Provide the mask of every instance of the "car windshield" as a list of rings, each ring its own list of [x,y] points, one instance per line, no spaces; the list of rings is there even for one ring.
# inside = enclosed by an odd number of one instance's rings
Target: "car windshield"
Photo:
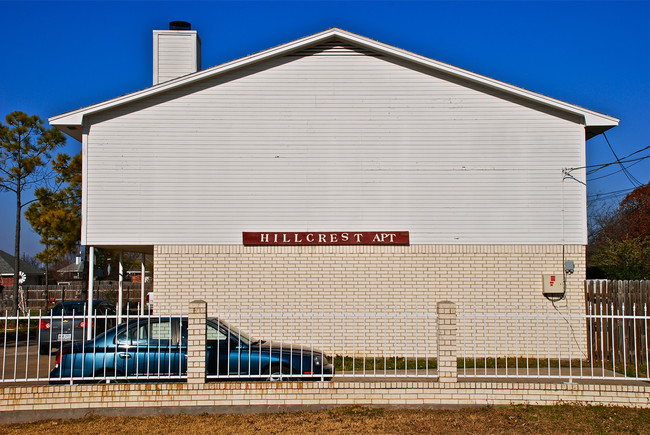
[[[51,311],[51,315],[57,316],[64,315],[83,315],[87,306],[86,302],[81,302],[77,303],[63,304],[53,307]]]
[[[222,320],[214,318],[210,318],[215,323],[220,323],[226,330],[230,330],[230,335],[238,339],[245,345],[249,345],[252,343],[256,343],[260,341],[253,337],[248,336],[248,335],[243,333],[237,328],[233,326]]]

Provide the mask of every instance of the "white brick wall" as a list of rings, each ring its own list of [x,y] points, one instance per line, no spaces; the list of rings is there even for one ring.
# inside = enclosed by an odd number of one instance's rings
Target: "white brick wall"
[[[189,308],[190,308],[188,319],[188,338],[187,361],[187,383],[204,383],[206,375],[206,324],[207,306],[204,301],[196,300],[190,302]]]
[[[301,408],[355,405],[378,406],[472,406],[525,404],[536,405],[574,404],[650,408],[650,390],[649,386],[545,383],[524,383],[466,382],[452,383],[399,381],[395,382],[290,382],[277,383],[249,382],[193,384],[156,383],[130,384],[0,387],[0,424],[49,418],[61,418],[62,412],[68,417],[86,415],[90,410],[99,415],[127,414],[130,408],[138,408],[139,415],[188,412],[195,408],[197,412],[233,412],[235,406],[246,406],[240,412],[267,411],[294,405]]]
[[[406,305],[408,310],[422,310],[427,303],[432,313],[438,301],[446,300],[456,303],[459,316],[463,309],[473,312],[475,303],[478,311],[507,303],[519,312],[555,312],[555,308],[542,295],[542,274],[561,273],[563,266],[562,245],[441,245],[373,246],[248,247],[240,245],[163,245],[154,247],[155,302],[174,309],[183,304],[186,308],[190,300],[199,299],[207,301],[209,313],[237,310],[242,306],[244,310],[298,312],[308,310],[313,302],[317,311],[322,309],[361,312],[392,310],[395,304]],[[575,261],[575,273],[567,278],[567,300],[554,304],[560,312],[584,313],[585,246],[580,245],[565,246],[565,259]],[[584,343],[584,329],[580,323],[551,325],[560,334],[574,334],[574,350]],[[357,338],[374,325],[347,324],[345,334],[349,342],[353,334]],[[510,340],[519,337],[521,354],[524,342],[533,340],[529,329],[509,330]],[[255,335],[265,337],[264,326],[254,322],[239,326]],[[285,325],[283,339],[299,340],[299,330],[291,331],[291,325]],[[504,321],[489,325],[500,337],[506,334]],[[410,325],[406,336],[422,335],[421,326]],[[321,329],[328,330],[337,325],[323,324]],[[501,338],[497,343],[500,350],[506,344]],[[435,331],[430,331],[431,340],[435,339]],[[318,344],[322,338],[317,336],[313,341]],[[547,342],[546,338],[541,344],[543,351]],[[457,340],[462,343],[462,329]],[[293,328],[303,329],[296,323]],[[356,348],[358,352],[370,350]]]

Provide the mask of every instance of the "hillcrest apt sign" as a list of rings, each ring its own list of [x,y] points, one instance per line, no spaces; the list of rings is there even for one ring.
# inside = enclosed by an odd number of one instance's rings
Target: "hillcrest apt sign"
[[[409,245],[409,231],[353,232],[243,232],[243,244],[247,246],[290,246],[313,245]]]

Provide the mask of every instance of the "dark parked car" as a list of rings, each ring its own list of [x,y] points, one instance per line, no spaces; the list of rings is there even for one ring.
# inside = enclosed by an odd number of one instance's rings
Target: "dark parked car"
[[[50,374],[50,381],[54,383],[73,379],[81,381],[95,380],[100,381],[123,378],[157,379],[179,378],[187,373],[187,320],[179,317],[162,317],[158,318],[142,318],[121,324],[90,341],[62,347],[56,357],[55,368]],[[252,339],[219,319],[210,318],[207,323],[207,363],[206,370],[208,376],[271,380],[294,379],[332,379],[333,367],[322,352],[301,346],[292,346]]]
[[[70,301],[59,303],[52,308],[48,314],[41,319],[39,326],[39,353],[48,355],[52,348],[56,349],[67,343],[81,343],[85,341],[86,327],[86,320],[85,315],[88,305],[87,301]],[[115,306],[111,302],[99,300],[93,302],[93,315],[96,334],[102,333],[116,324],[115,316],[116,312]]]

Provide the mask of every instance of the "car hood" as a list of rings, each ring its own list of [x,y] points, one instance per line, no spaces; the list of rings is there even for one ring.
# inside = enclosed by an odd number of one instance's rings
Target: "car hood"
[[[313,352],[314,355],[324,355],[324,352],[318,349],[313,348],[306,346],[298,344],[285,343],[279,342],[271,342],[265,341],[259,344],[254,344],[251,346],[251,350],[255,350],[260,349],[263,351],[279,351],[297,353],[307,354]]]

